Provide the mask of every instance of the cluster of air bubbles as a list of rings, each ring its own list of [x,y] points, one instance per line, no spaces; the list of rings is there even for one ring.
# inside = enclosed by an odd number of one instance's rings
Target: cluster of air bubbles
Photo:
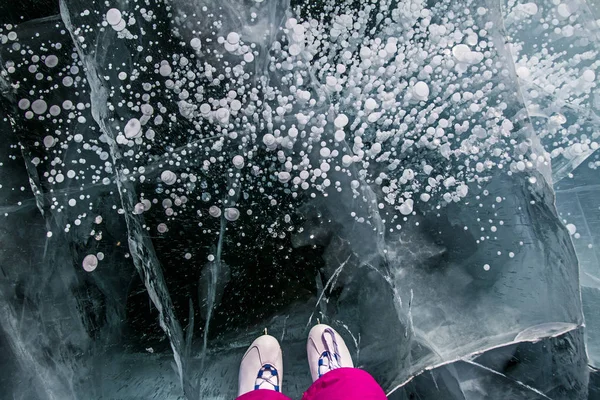
[[[410,7],[387,1],[362,3],[342,10],[331,0],[325,0],[326,18],[315,8],[284,20],[281,29],[266,24],[262,1],[256,1],[245,16],[247,27],[233,26],[222,12],[171,6],[161,17],[146,8],[106,6],[99,14],[86,10],[75,16],[69,29],[76,46],[70,55],[60,43],[46,43],[23,54],[14,26],[6,25],[0,33],[1,42],[14,46],[2,66],[15,85],[26,88],[16,106],[24,120],[43,121],[47,128],[34,145],[43,152],[30,161],[40,170],[50,193],[72,182],[83,191],[87,185],[131,184],[141,189],[132,209],[115,208],[118,212],[156,220],[152,230],[166,236],[175,219],[196,220],[201,228],[218,220],[228,224],[253,213],[250,205],[260,200],[276,209],[298,200],[345,195],[348,201],[369,201],[364,191],[373,192],[377,200],[371,204],[392,229],[398,229],[415,214],[462,201],[495,174],[521,174],[536,185],[535,171],[547,169],[552,159],[580,160],[598,148],[598,135],[581,116],[568,113],[561,104],[588,105],[596,87],[597,54],[580,41],[583,51],[564,60],[566,52],[549,55],[547,46],[534,46],[535,56],[523,53],[528,37],[516,33],[534,26],[566,39],[585,27],[578,19],[582,11],[570,4],[555,2],[551,10],[532,3],[511,4],[505,18],[511,32],[510,55],[496,39],[503,30],[484,6],[462,9],[447,2],[412,1]],[[113,55],[92,68],[78,57],[89,57],[93,38],[110,37],[116,46],[102,50]],[[79,210],[85,202],[54,194],[53,209],[77,208],[76,221],[95,213]],[[97,267],[98,258],[91,254],[84,259],[83,268],[90,271]],[[370,213],[352,213],[357,222],[367,222]],[[59,102],[53,90],[70,88]],[[94,106],[101,120],[92,120]],[[522,86],[526,104],[519,103]]]
[[[163,182],[167,185],[173,185],[177,180],[177,175],[173,172],[168,170],[164,170],[161,174],[160,178],[162,182]]]
[[[127,24],[120,10],[115,8],[110,8],[106,13],[106,21],[111,27],[113,29],[118,32],[122,31],[126,28]]]

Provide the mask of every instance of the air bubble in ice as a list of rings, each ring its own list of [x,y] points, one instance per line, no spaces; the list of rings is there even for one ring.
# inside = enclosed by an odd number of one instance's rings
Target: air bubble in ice
[[[419,81],[414,85],[413,90],[413,97],[417,99],[418,100],[422,101],[427,99],[429,95],[429,89],[428,85],[424,82],[423,81]]]
[[[157,231],[160,233],[164,233],[168,231],[167,225],[164,223],[159,223],[157,227]]]
[[[82,265],[84,270],[88,272],[92,272],[93,271],[97,268],[98,264],[98,259],[96,255],[90,254],[83,259]]]
[[[112,25],[113,30],[119,32],[123,31],[126,27],[126,21],[123,19],[121,19],[116,25]]]
[[[522,4],[521,6],[521,10],[530,15],[534,15],[537,14],[538,10],[538,6],[535,3],[531,2],[530,3]]]
[[[39,99],[34,101],[31,105],[31,107],[34,113],[38,114],[42,114],[46,112],[47,108],[47,103],[43,99]]]
[[[45,65],[51,68],[56,66],[58,63],[58,57],[54,55],[50,55],[46,57],[45,61]]]
[[[344,114],[340,114],[335,118],[334,123],[335,127],[339,129],[343,128],[347,125],[349,121],[348,117]]]
[[[18,103],[18,107],[22,110],[27,110],[30,106],[30,101],[27,99],[21,99]]]
[[[240,39],[240,37],[238,33],[236,32],[230,32],[227,36],[227,42],[233,45],[239,43]]]
[[[230,106],[231,110],[235,111],[239,111],[240,110],[242,105],[240,101],[236,99],[235,99],[231,102]]]
[[[131,118],[127,123],[124,129],[125,136],[129,139],[136,138],[140,136],[141,136],[141,125],[140,121],[136,118]]]
[[[162,172],[160,177],[161,181],[168,185],[172,185],[176,182],[177,178],[177,175],[173,172],[169,170],[166,170]]]
[[[121,11],[115,8],[112,8],[107,11],[106,16],[106,20],[109,24],[113,26],[119,24],[122,19]]]
[[[411,214],[413,210],[414,202],[412,199],[407,199],[399,206],[399,210],[402,215],[407,215]]]
[[[57,116],[59,115],[61,111],[60,107],[56,105],[52,105],[49,110],[49,113],[53,116]]]
[[[289,181],[291,178],[291,176],[289,172],[285,171],[282,171],[278,173],[278,179],[281,183],[285,183]]]
[[[190,42],[191,47],[195,50],[199,50],[201,47],[201,42],[199,38],[192,38]]]
[[[172,72],[172,68],[171,67],[166,60],[160,65],[159,71],[160,75],[164,77],[168,77]]]
[[[220,123],[224,124],[228,123],[230,114],[228,109],[226,108],[220,108],[216,111],[215,115],[217,119],[218,119]]]
[[[298,56],[301,52],[302,51],[301,47],[297,44],[293,43],[295,44],[290,45],[288,49],[289,54],[293,56]]]
[[[594,71],[590,69],[587,69],[583,72],[582,77],[583,79],[588,82],[594,82],[595,78],[595,73]]]
[[[144,212],[145,208],[143,204],[144,203],[138,202],[134,207],[133,213],[136,214],[141,214]]]
[[[225,213],[224,215],[227,220],[231,221],[235,221],[239,218],[240,214],[239,210],[238,209],[233,207],[228,207],[230,208],[225,208]]]
[[[219,207],[212,205],[209,209],[209,213],[211,216],[216,218],[221,216],[222,211],[221,210]]]
[[[268,133],[263,136],[263,143],[268,147],[270,147],[274,145],[276,140],[274,136],[274,135]]]
[[[240,169],[244,167],[244,157],[240,155],[235,155],[237,156],[234,156],[232,161],[234,166],[238,169]]]
[[[366,110],[371,111],[375,110],[378,106],[378,105],[375,99],[370,98],[365,101],[364,106]]]

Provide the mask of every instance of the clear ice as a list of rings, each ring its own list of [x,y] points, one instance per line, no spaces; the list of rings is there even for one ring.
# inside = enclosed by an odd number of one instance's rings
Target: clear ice
[[[356,365],[372,373],[391,399],[600,399],[600,132],[600,5],[594,0],[486,0],[319,0],[59,0],[11,2],[0,5],[0,351],[0,399],[234,399],[240,355],[265,327],[283,343],[286,394],[298,398],[311,381],[304,357],[306,333],[318,319],[334,326],[350,346]]]

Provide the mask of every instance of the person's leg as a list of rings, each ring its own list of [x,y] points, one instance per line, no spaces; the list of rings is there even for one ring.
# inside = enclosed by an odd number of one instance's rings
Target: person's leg
[[[246,393],[237,398],[236,400],[292,400],[281,393],[271,390],[263,389],[258,390],[254,390]]]
[[[278,341],[274,337],[265,334],[256,339],[250,346],[244,355],[240,364],[238,386],[238,400],[291,400],[282,394],[282,385],[283,369],[282,352]]]
[[[307,343],[307,355],[312,378],[314,383],[303,395],[303,400],[385,400],[386,396],[383,390],[377,383],[372,376],[365,371],[353,367],[351,355],[342,337],[330,326],[320,323],[311,329]]]
[[[313,384],[303,395],[302,400],[385,400],[387,399],[384,391],[370,374],[363,370],[356,368],[339,368],[326,373]]]

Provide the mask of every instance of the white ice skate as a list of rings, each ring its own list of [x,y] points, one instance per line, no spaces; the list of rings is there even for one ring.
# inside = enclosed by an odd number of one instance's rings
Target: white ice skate
[[[354,367],[353,362],[349,351],[342,337],[332,328],[325,324],[318,324],[312,328],[309,334],[307,344],[307,353],[309,365],[313,382],[331,370],[344,367]]]
[[[266,334],[257,338],[250,346],[243,357],[240,365],[239,376],[238,397],[251,391],[261,389],[266,389],[281,392],[283,371],[282,351],[278,341],[272,336]]]

